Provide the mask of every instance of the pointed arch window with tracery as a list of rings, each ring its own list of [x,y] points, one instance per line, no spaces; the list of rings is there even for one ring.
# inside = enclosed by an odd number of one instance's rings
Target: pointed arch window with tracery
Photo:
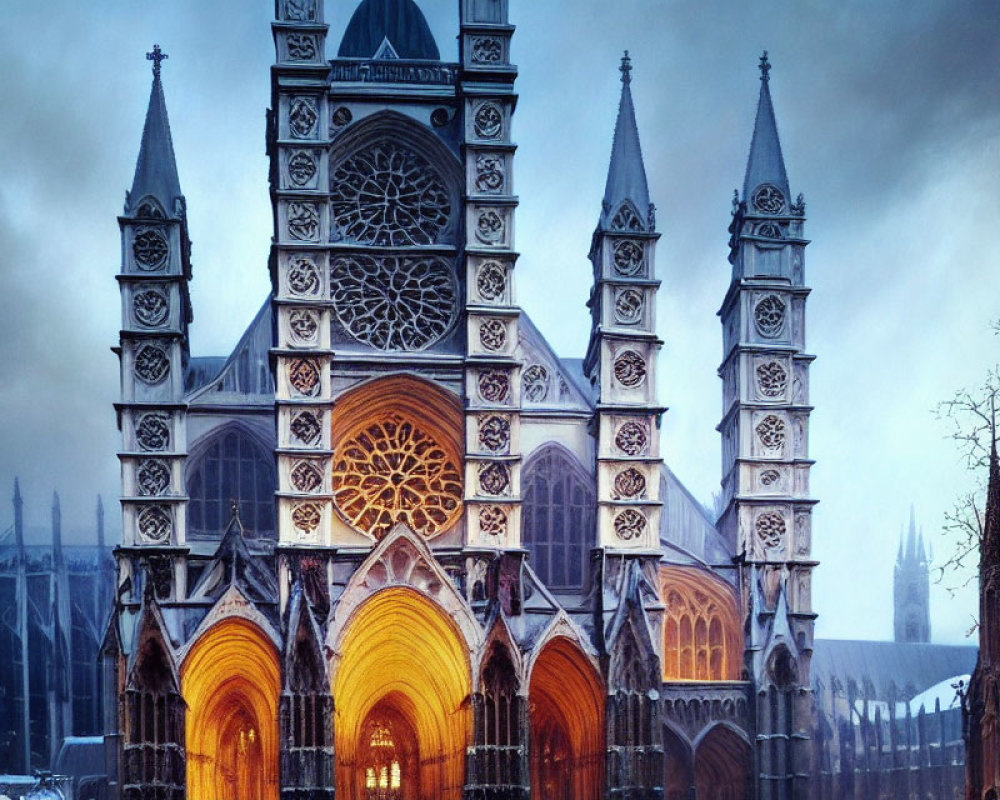
[[[739,679],[742,656],[742,637],[735,599],[731,590],[714,577],[699,570],[684,568],[663,568],[660,574],[662,599],[665,605],[663,637],[663,680],[727,681]]]
[[[572,454],[560,445],[549,444],[533,455],[525,466],[522,480],[523,492],[523,542],[530,553],[532,568],[549,588],[575,590],[583,586],[588,569],[590,550],[594,541],[596,498],[594,480]]]

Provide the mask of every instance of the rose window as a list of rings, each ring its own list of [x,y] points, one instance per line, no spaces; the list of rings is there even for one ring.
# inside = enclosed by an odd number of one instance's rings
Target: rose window
[[[444,259],[430,257],[377,257],[357,255],[336,259],[331,266],[331,292],[335,313],[341,324],[355,340],[381,350],[417,351],[435,344],[451,329],[456,317],[458,291],[453,269]]]
[[[425,159],[413,152],[383,141],[349,157],[335,170],[332,178],[331,199],[335,226],[345,240],[364,244],[384,246],[428,245],[438,243],[451,215],[451,203],[445,183]]]
[[[402,522],[428,537],[441,532],[455,522],[462,512],[463,487],[460,460],[444,448],[436,438],[413,422],[395,413],[389,413],[380,420],[366,423],[344,437],[336,448],[333,469],[333,492],[338,511],[352,525],[381,539],[395,524]]]

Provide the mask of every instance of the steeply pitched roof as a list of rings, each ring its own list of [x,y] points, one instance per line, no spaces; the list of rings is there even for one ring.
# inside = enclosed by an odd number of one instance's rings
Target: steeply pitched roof
[[[622,60],[622,90],[603,205],[600,228],[610,230],[612,221],[623,204],[627,202],[633,206],[643,226],[648,222],[650,204],[648,188],[631,91],[631,62],[627,50]]]
[[[363,0],[349,22],[339,48],[338,58],[390,58],[394,56],[406,60],[440,60],[440,53],[423,13],[413,0]]]
[[[143,198],[152,197],[161,205],[168,216],[174,216],[176,203],[182,196],[177,170],[163,89],[157,61],[149,102],[132,188],[126,197],[126,214],[134,214]]]
[[[769,72],[771,68],[766,50],[761,58],[761,87],[757,113],[744,184],[743,197],[748,201],[752,192],[762,184],[772,184],[782,191],[787,202],[790,198],[789,185],[782,153],[769,86]]]

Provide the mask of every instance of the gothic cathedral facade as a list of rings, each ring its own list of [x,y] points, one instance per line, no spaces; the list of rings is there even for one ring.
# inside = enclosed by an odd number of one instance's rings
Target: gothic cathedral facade
[[[813,614],[810,607],[809,366],[805,342],[804,203],[792,197],[777,136],[766,56],[745,184],[735,199],[730,234],[732,280],[719,312],[723,328],[722,509],[718,520],[690,497],[661,458],[656,324],[656,223],[640,149],[627,54],[607,185],[590,248],[592,332],[583,359],[560,358],[516,303],[514,87],[508,0],[460,0],[459,63],[445,61],[415,0],[362,0],[329,59],[324,0],[277,0],[267,135],[274,231],[269,261],[272,292],[229,358],[194,357],[189,350],[191,247],[166,110],[158,47],[151,54],[154,78],[135,176],[121,218],[121,438],[123,545],[117,550],[116,606],[102,649],[110,704],[106,742],[113,796],[125,800],[572,798],[805,798],[809,796]]]

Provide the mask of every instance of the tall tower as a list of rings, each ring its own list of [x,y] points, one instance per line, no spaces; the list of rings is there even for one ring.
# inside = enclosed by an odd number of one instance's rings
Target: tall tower
[[[911,505],[909,530],[904,542],[902,534],[894,574],[894,638],[896,642],[930,643],[929,574],[929,562],[925,549],[922,533],[917,533],[914,511]]]
[[[607,787],[638,798],[662,797],[662,751],[657,702],[653,701],[661,682],[658,653],[661,606],[658,601],[656,569],[660,558],[659,539],[661,508],[659,497],[660,476],[659,429],[663,409],[656,401],[657,356],[662,345],[655,332],[655,301],[659,282],[655,276],[655,208],[650,201],[631,92],[632,64],[627,51],[621,63],[622,90],[604,199],[590,253],[594,278],[590,301],[592,330],[583,368],[599,395],[596,413],[598,502],[595,580],[599,580],[601,635],[609,669]]]
[[[122,438],[120,457],[122,472],[123,555],[118,564],[128,571],[130,557],[163,558],[185,544],[186,510],[183,470],[186,446],[185,435],[184,374],[188,359],[188,327],[192,319],[188,282],[192,275],[185,201],[180,188],[161,78],[162,61],[168,57],[156,46],[146,57],[153,62],[153,82],[134,179],[119,221],[122,234],[122,265],[118,278],[122,299],[122,326],[118,353],[121,365],[121,402],[116,406]],[[133,576],[136,603],[142,594]]]
[[[719,372],[723,382],[723,417],[718,429],[722,435],[723,511],[718,523],[721,532],[732,542],[741,577],[741,589],[747,626],[745,666],[758,688],[756,771],[760,798],[808,797],[811,701],[809,670],[815,616],[809,605],[812,567],[810,538],[812,501],[809,492],[808,424],[810,412],[807,376],[813,357],[805,353],[805,305],[810,290],[804,285],[803,196],[792,202],[769,89],[770,64],[765,51],[760,61],[761,91],[742,195],[737,192],[730,232],[732,281],[719,313],[723,328],[724,356]]]

